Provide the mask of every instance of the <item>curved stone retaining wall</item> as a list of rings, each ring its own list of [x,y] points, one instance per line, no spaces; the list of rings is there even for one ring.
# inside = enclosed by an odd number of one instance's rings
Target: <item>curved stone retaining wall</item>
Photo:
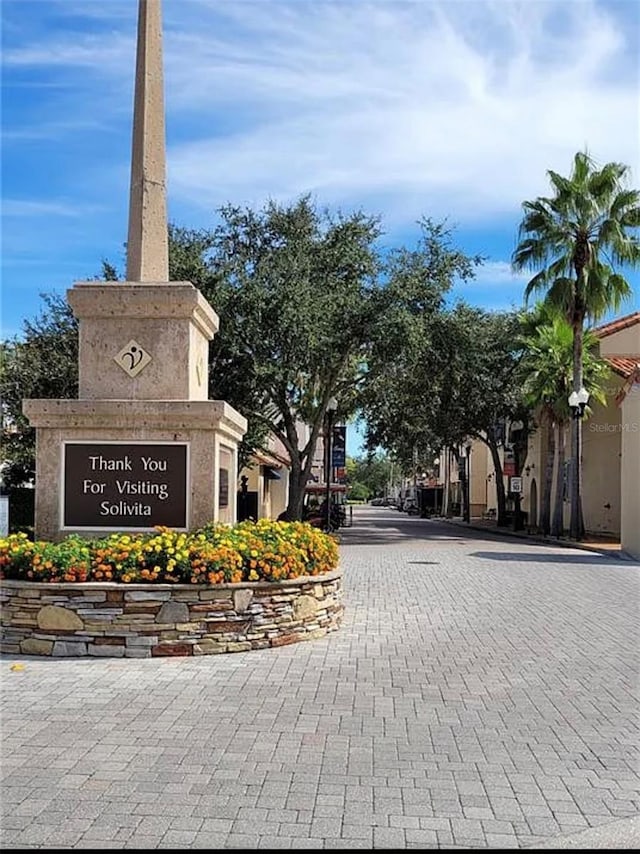
[[[1,647],[3,653],[63,656],[136,657],[200,655],[274,647],[323,636],[339,627],[343,611],[341,570],[327,574],[272,583],[264,582],[205,586],[161,584],[70,583],[40,583],[6,580],[1,581],[2,626]]]

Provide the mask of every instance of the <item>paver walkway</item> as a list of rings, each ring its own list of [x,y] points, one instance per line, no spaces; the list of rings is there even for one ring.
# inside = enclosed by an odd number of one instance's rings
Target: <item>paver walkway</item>
[[[640,776],[638,722],[640,565],[581,551],[497,539],[382,508],[356,508],[354,528],[343,530],[342,563],[345,571],[346,611],[343,629],[328,638],[278,649],[189,659],[65,660],[2,658],[2,843],[5,848],[345,848],[534,847],[592,827],[603,838],[637,840],[637,822],[619,820],[640,815]]]
[[[571,541],[566,537],[560,538],[546,537],[540,534],[526,530],[514,531],[510,526],[499,528],[494,520],[487,520],[472,518],[471,526],[458,517],[454,519],[445,520],[450,524],[455,524],[467,529],[476,529],[488,533],[493,533],[503,538],[515,537],[522,539],[554,546],[565,546],[574,547]],[[586,550],[613,555],[619,558],[632,560],[631,556],[622,550],[620,539],[610,537],[587,534],[581,542],[579,547]]]

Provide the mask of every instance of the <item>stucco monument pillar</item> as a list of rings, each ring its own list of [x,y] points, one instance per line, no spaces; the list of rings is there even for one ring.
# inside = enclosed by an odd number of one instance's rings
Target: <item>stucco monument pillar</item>
[[[246,430],[246,419],[224,401],[208,400],[208,346],[218,328],[218,315],[190,282],[169,282],[166,204],[166,168],[162,58],[161,0],[139,0],[126,283],[80,282],[66,294],[79,324],[79,396],[77,400],[24,400],[23,410],[36,430],[36,537],[54,540],[73,532],[94,536],[114,531],[149,530],[158,525],[189,530],[211,521],[235,522],[236,510],[237,447]]]

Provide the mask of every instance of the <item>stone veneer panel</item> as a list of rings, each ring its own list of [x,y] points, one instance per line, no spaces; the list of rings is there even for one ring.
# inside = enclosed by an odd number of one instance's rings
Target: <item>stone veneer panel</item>
[[[0,584],[0,601],[2,608],[1,649],[3,653],[27,655],[125,657],[185,656],[235,652],[278,646],[321,637],[339,628],[342,617],[342,572],[338,570],[321,576],[311,576],[274,583],[264,582],[208,586],[200,585],[88,583],[82,584],[25,582],[5,579]]]

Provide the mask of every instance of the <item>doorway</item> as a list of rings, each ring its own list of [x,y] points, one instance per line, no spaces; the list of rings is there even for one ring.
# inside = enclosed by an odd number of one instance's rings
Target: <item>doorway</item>
[[[537,505],[538,501],[537,496],[537,484],[535,478],[531,481],[529,501],[529,516],[528,514],[529,525],[531,529],[537,529],[538,525],[538,509]]]

